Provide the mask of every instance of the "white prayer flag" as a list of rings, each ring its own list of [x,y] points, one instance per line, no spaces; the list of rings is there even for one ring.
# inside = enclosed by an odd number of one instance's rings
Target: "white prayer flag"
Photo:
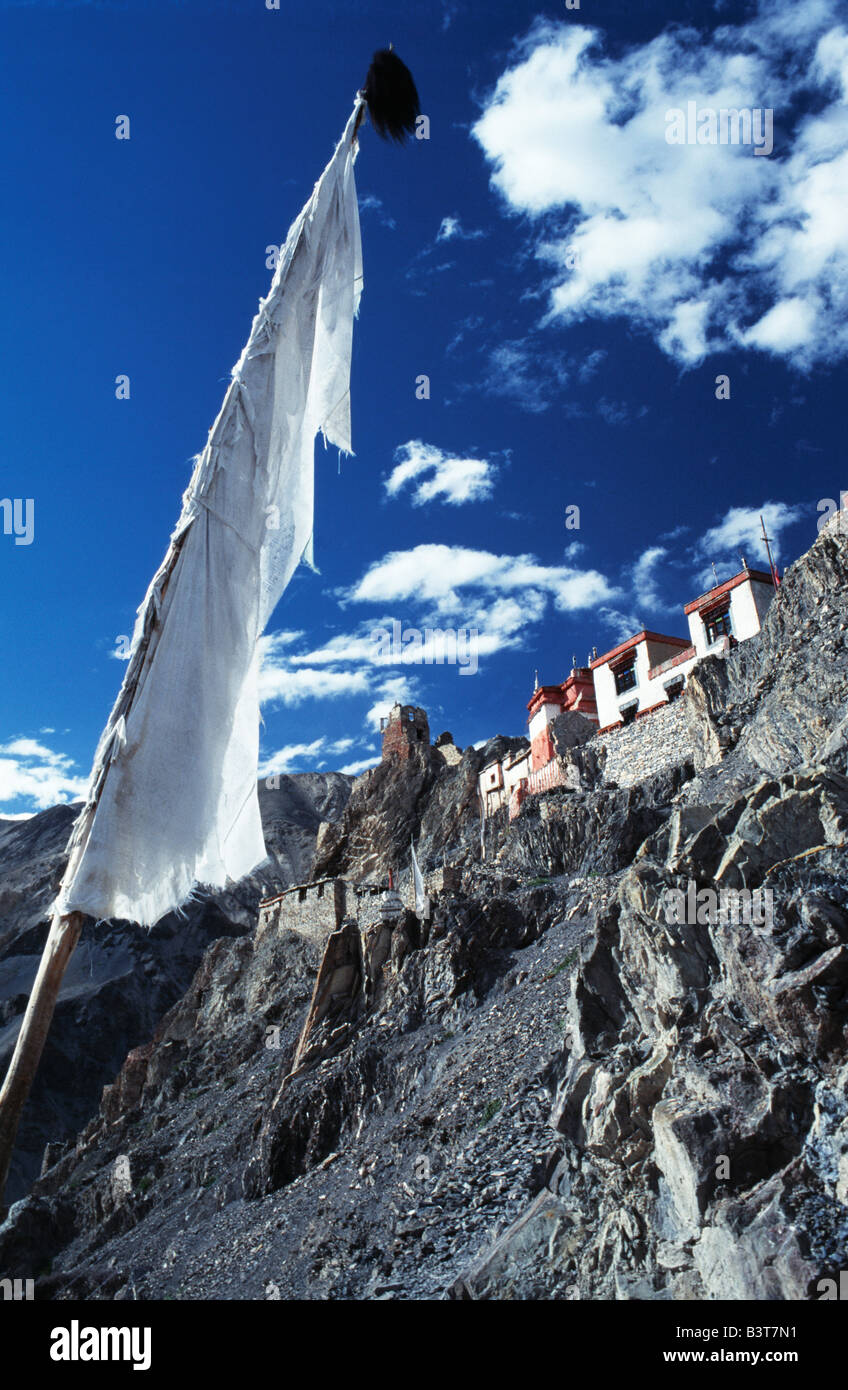
[[[266,856],[257,793],[259,729],[258,640],[300,559],[309,557],[313,525],[314,441],[317,432],[346,453],[351,449],[349,395],[352,331],[362,286],[361,242],[353,167],[358,147],[354,132],[364,98],[358,96],[344,135],[305,208],[290,229],[268,296],[262,301],[217,419],[195,467],[171,544],[138,612],[126,677],[95,756],[85,807],[75,824],[58,910],[153,923],[186,900],[196,882],[219,888],[251,871]]]
[[[423,879],[414,849],[414,844],[411,840],[411,859],[415,898],[415,915],[421,920],[426,920],[429,916],[429,899],[426,894]]]

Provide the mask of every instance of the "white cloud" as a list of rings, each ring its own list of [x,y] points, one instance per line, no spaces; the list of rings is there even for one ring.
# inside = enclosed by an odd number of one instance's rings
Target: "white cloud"
[[[533,330],[521,338],[500,340],[487,349],[482,388],[490,394],[511,402],[529,413],[542,413],[554,405],[569,418],[586,418],[592,408],[610,424],[624,424],[631,418],[631,408],[624,403],[611,401],[603,396],[591,404],[585,393],[574,388],[587,385],[597,373],[608,354],[604,349],[594,350],[584,357],[557,351],[552,345],[550,333],[540,333]],[[647,413],[644,406],[637,414]]]
[[[350,736],[330,741],[323,735],[308,743],[297,743],[286,745],[260,760],[258,777],[262,778],[275,774],[280,774],[303,770],[304,762],[309,767],[317,766],[321,767],[326,766],[327,759],[337,757],[353,748],[357,740]]]
[[[293,669],[280,665],[266,662],[261,667],[259,685],[260,700],[262,704],[293,706],[311,699],[334,698],[368,691],[368,678],[366,672],[358,670],[335,671],[305,666]]]
[[[381,224],[392,231],[396,228],[396,221],[386,210],[382,200],[377,196],[369,194],[359,196],[359,207],[360,213],[375,212]]]
[[[668,554],[663,546],[653,546],[645,550],[637,559],[632,568],[632,579],[634,595],[640,605],[646,612],[655,609],[669,611],[669,606],[661,596],[657,584],[656,570],[659,563]],[[680,605],[674,604],[675,609]]]
[[[816,310],[813,304],[798,297],[782,300],[771,308],[761,319],[742,335],[743,342],[777,354],[787,354],[810,345],[814,339]]]
[[[613,646],[626,640],[646,627],[640,615],[633,613],[626,613],[614,608],[605,607],[600,610],[600,616],[605,626],[613,632]],[[603,656],[604,650],[600,649],[598,654]]]
[[[395,702],[414,703],[418,694],[409,667],[438,667],[449,663],[463,669],[503,650],[523,645],[528,628],[543,621],[551,608],[561,612],[584,610],[614,597],[616,592],[600,572],[567,564],[544,566],[532,555],[501,555],[438,543],[390,553],[374,563],[352,589],[340,595],[341,604],[379,605],[379,615],[359,623],[351,632],[337,633],[312,649],[293,650],[290,632],[263,637],[259,695],[264,704],[296,705],[309,700],[367,695],[372,702],[365,717],[367,727],[376,728]],[[314,752],[329,756],[344,749],[324,744]],[[414,647],[403,641],[413,628],[422,638]]]
[[[721,521],[710,529],[696,542],[695,554],[737,573],[740,567],[740,555],[744,554],[747,561],[755,567],[767,567],[767,557],[762,537],[760,517],[764,520],[775,561],[780,557],[781,532],[803,517],[803,507],[767,501],[758,507],[731,507]],[[710,585],[714,582],[711,570],[701,572],[701,577],[708,577]],[[729,578],[729,574],[720,574],[720,578]]]
[[[73,760],[63,754],[54,752],[43,744],[30,738],[18,738],[0,746],[0,805],[25,798],[37,810],[80,799],[84,796],[87,788],[87,779],[75,775]],[[24,818],[21,814],[0,810],[0,816],[7,819]]]
[[[412,505],[420,506],[435,500],[454,505],[483,500],[491,496],[496,474],[495,466],[489,460],[458,457],[420,440],[410,440],[395,450],[396,465],[385,483],[387,495],[394,497],[408,484],[413,484]]]
[[[459,322],[455,329],[453,337],[449,340],[445,349],[445,354],[449,355],[456,351],[462,342],[475,333],[484,325],[484,319],[479,315],[469,315]]]
[[[260,639],[261,659],[259,687],[261,703],[269,705],[295,706],[310,700],[363,696],[377,700],[365,716],[366,726],[379,728],[379,714],[385,714],[397,700],[408,704],[414,697],[414,683],[408,675],[388,678],[379,638],[373,635],[379,629],[392,631],[393,616],[385,616],[362,625],[354,632],[339,634],[329,639],[320,647],[303,651],[289,651],[291,634],[272,634]],[[312,753],[333,756],[347,752],[358,740],[348,737],[329,742],[321,738]],[[303,757],[311,745],[292,745],[280,752]],[[275,766],[271,771],[284,770]]]
[[[340,662],[353,653],[334,652],[325,654],[295,653],[290,650],[293,644],[305,635],[295,630],[264,635],[259,642],[260,657],[259,696],[261,704],[294,706],[312,699],[335,698],[368,691],[368,674],[362,669],[321,669],[315,665],[315,661]]]
[[[378,699],[367,712],[365,722],[368,727],[379,732],[381,719],[387,717],[394,704],[414,704],[417,698],[415,681],[407,676],[396,676],[384,681],[380,686]]]
[[[549,597],[560,612],[587,608],[612,596],[612,590],[603,575],[594,570],[579,570],[569,566],[544,566],[531,555],[498,555],[485,551],[441,544],[422,544],[409,550],[392,552],[369,568],[349,596],[355,600],[370,602],[414,601],[430,605],[439,616],[459,615],[467,626],[467,616],[476,599],[517,594],[517,608],[533,603],[535,594]]]
[[[260,639],[260,648],[264,657],[276,657],[286,648],[290,647],[304,636],[304,632],[300,630],[282,630],[273,634],[266,635]]]
[[[323,736],[309,743],[299,743],[287,745],[279,749],[259,763],[259,777],[263,778],[271,775],[291,772],[305,760],[313,764],[324,748],[326,742]]]
[[[838,0],[763,0],[753,20],[740,26],[723,25],[709,35],[680,25],[613,58],[604,53],[601,32],[573,23],[538,22],[500,79],[473,131],[492,169],[492,181],[511,211],[540,220],[535,253],[548,272],[549,318],[563,322],[620,316],[651,333],[662,350],[686,366],[735,343],[783,357],[803,368],[816,361],[837,360],[848,353],[848,40]],[[757,158],[750,145],[666,143],[666,112],[694,101],[697,109],[772,108],[778,121],[774,154]]]
[[[301,653],[292,653],[288,659],[291,666],[296,667],[300,665],[336,665],[348,662],[371,664],[374,659],[375,642],[371,634],[376,627],[390,625],[392,619],[388,618],[379,622],[373,622],[358,632],[341,634],[329,639],[320,647]]]
[[[581,382],[584,383],[591,379],[599,369],[602,363],[608,355],[606,349],[596,349],[590,353],[578,366],[578,377]]]
[[[51,750],[36,740],[29,738],[22,737],[11,741],[7,744],[0,746],[0,753],[6,753],[25,758],[38,758],[50,760],[61,759],[61,755],[53,754]]]
[[[548,409],[557,394],[556,388],[565,386],[568,380],[568,368],[562,356],[540,347],[527,338],[499,342],[489,353],[483,387],[491,394],[512,402],[530,413],[541,413]]]
[[[341,773],[354,776],[358,776],[364,771],[368,770],[376,766],[380,761],[380,755],[374,755],[346,765],[338,769]]]
[[[437,242],[459,239],[460,240],[476,240],[487,236],[486,232],[482,229],[470,230],[464,230],[459,217],[447,216],[442,219],[436,238]]]

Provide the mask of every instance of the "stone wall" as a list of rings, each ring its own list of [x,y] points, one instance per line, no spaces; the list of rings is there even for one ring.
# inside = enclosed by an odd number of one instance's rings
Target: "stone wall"
[[[449,894],[458,893],[461,886],[462,871],[459,866],[442,865],[425,876],[425,890],[432,895],[444,893]],[[414,887],[413,890],[413,901],[410,905],[414,907]]]
[[[689,729],[685,701],[681,697],[663,708],[658,709],[626,726],[596,736],[592,743],[592,747],[603,746],[607,755],[604,771],[604,780],[626,788],[663,769],[694,757],[695,752]]]
[[[703,755],[697,752],[691,736],[687,707],[692,708],[685,698],[678,698],[637,718],[634,722],[600,733],[594,733],[576,749],[573,758],[568,747],[558,746],[553,759],[543,767],[531,772],[520,769],[525,774],[513,783],[492,789],[485,786],[482,774],[478,780],[487,818],[504,806],[509,806],[509,819],[514,820],[527,796],[538,795],[561,785],[575,791],[611,783],[627,789],[666,768],[691,760],[703,763]],[[603,748],[607,752],[603,769],[585,766],[585,753]],[[582,749],[584,753],[583,759],[576,756]],[[568,766],[575,762],[584,766]]]
[[[421,708],[410,706],[393,706],[382,735],[382,761],[395,757],[404,760],[409,759],[412,747],[429,747],[430,743],[429,725],[425,711]]]
[[[259,935],[270,929],[295,931],[320,941],[326,940],[340,925],[345,918],[353,918],[362,929],[378,920],[380,898],[387,885],[381,884],[356,885],[340,878],[329,878],[293,887],[271,900],[265,901],[260,905],[258,926]]]

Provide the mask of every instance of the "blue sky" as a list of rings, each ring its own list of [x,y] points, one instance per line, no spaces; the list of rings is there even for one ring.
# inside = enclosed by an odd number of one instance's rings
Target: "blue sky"
[[[434,733],[449,728],[460,745],[523,730],[535,669],[546,683],[643,626],[684,636],[683,603],[738,568],[739,553],[762,565],[758,515],[764,510],[783,567],[815,540],[818,502],[848,486],[842,443],[848,325],[848,34],[837,0],[761,3],[500,3],[338,4],[190,3],[0,4],[4,368],[0,497],[34,501],[31,544],[0,531],[4,680],[0,689],[0,815],[21,815],[82,794],[94,748],[124,674],[115,653],[166,547],[183,492],[270,277],[266,247],[281,244],[338,139],[374,48],[392,42],[415,73],[431,136],[398,150],[365,131],[357,167],[366,283],[354,342],[352,459],[316,447],[315,557],[320,573],[298,570],[267,631],[262,769],[361,768],[378,755],[375,721],[397,696],[426,706]],[[774,153],[758,158],[749,145],[668,144],[666,112],[687,105],[773,110]],[[371,632],[388,623],[478,630],[478,668],[379,663]],[[130,140],[115,139],[117,116],[130,116]],[[130,399],[115,399],[118,375],[129,375]],[[716,399],[718,375],[730,377],[730,400]],[[580,529],[565,529],[567,507],[579,506]],[[419,375],[430,377],[430,399],[415,399]]]

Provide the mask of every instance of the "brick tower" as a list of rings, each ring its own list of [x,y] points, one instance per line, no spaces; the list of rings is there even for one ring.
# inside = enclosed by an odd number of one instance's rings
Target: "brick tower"
[[[430,744],[430,732],[426,712],[420,708],[395,704],[388,717],[381,719],[382,745],[382,760],[386,761],[390,756],[396,756],[404,760],[409,758],[411,750],[416,747],[427,748]]]

